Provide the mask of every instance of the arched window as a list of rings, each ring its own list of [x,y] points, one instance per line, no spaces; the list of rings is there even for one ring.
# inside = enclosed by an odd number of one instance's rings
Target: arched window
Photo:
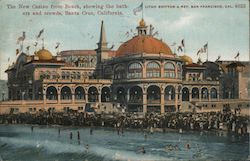
[[[208,89],[206,88],[202,88],[202,92],[201,90],[202,94],[201,92],[202,99],[208,99]]]
[[[143,93],[141,87],[137,86],[133,86],[135,87],[130,88],[129,93],[129,102],[134,103],[142,103],[143,99]]]
[[[123,65],[119,65],[115,68],[114,73],[114,79],[125,79],[126,77],[126,73],[125,69]]]
[[[104,70],[104,78],[107,79],[111,79],[112,77],[112,71],[111,67],[106,67]]]
[[[66,75],[66,79],[70,79],[70,72],[66,72],[65,77]]]
[[[189,101],[189,89],[186,87],[185,86],[182,90],[182,101]]]
[[[175,67],[173,63],[166,63],[164,67],[164,73],[166,78],[175,78]]]
[[[212,88],[210,94],[211,92],[211,99],[217,99],[217,90],[214,88]]]
[[[147,77],[151,78],[155,78],[160,77],[160,65],[158,63],[154,62],[151,62],[147,64]]]
[[[81,76],[80,72],[77,72],[76,75],[76,79],[80,79],[81,77]]]
[[[98,95],[99,95],[98,91],[96,87],[93,86],[89,88],[88,91],[88,101],[91,102],[97,102],[98,100]]]
[[[175,88],[172,86],[167,86],[165,89],[165,99],[166,101],[170,101],[175,99]]]
[[[52,73],[52,79],[57,79],[57,73],[58,72],[54,71]]]
[[[199,89],[195,87],[195,88],[192,89],[192,98],[197,99],[199,99]]]
[[[49,100],[57,100],[57,89],[53,86],[51,86],[47,88],[46,94],[46,98]]]
[[[68,100],[72,98],[72,95],[71,90],[68,86],[64,86],[61,90],[61,100]]]
[[[83,99],[84,101],[85,97],[85,92],[83,87],[80,86],[76,88],[75,91],[75,98],[76,100],[80,100]]]
[[[160,103],[161,97],[160,98],[161,92],[160,94],[160,89],[159,87],[155,85],[152,85],[148,87],[147,92],[147,99],[148,103],[155,104],[156,104]]]
[[[177,77],[178,79],[182,79],[182,66],[179,62],[177,65]]]
[[[111,94],[110,89],[109,87],[103,87],[101,91],[101,102],[110,102],[111,101],[111,97],[110,92]]]
[[[61,74],[62,79],[66,79],[66,74],[63,70]]]
[[[131,78],[141,78],[142,76],[142,67],[140,63],[133,63],[129,65],[128,70],[128,77]]]

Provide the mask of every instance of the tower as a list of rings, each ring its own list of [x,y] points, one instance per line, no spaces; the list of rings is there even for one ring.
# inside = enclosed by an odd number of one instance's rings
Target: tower
[[[142,18],[140,22],[139,21],[139,26],[137,27],[138,33],[138,35],[147,35],[147,29],[148,25],[147,27],[146,24],[143,18]]]
[[[104,22],[102,21],[101,20],[101,24],[100,37],[98,44],[97,42],[98,48],[96,49],[97,55],[97,64],[101,63],[104,60],[108,58],[107,51],[111,50],[107,47],[108,44],[106,38],[106,34],[104,26]]]

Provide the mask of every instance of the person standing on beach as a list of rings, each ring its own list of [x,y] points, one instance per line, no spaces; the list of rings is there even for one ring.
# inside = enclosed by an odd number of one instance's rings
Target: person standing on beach
[[[77,137],[79,146],[80,144],[80,133],[81,132],[77,131]]]
[[[34,128],[35,127],[31,126],[31,132],[33,133]]]
[[[58,130],[58,137],[60,137],[60,127]]]
[[[69,135],[70,141],[71,144],[72,142],[73,135],[71,131]]]

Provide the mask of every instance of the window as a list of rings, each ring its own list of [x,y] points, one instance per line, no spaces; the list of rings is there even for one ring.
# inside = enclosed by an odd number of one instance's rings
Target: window
[[[164,74],[166,78],[175,78],[175,67],[173,63],[166,63],[164,67]]]
[[[152,78],[160,77],[160,65],[158,63],[154,62],[151,62],[147,64],[147,77]]]
[[[129,65],[128,72],[128,77],[131,78],[141,78],[142,76],[142,68],[141,64],[137,63],[133,63]]]
[[[125,69],[123,65],[119,65],[115,68],[114,75],[114,79],[122,79],[126,78],[126,73]]]
[[[180,63],[178,63],[177,66],[177,77],[178,79],[182,79],[182,67]]]

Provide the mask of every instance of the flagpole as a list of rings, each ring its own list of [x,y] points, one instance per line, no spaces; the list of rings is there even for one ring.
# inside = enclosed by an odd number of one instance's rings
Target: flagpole
[[[207,43],[207,63],[208,61],[208,41]]]
[[[142,1],[142,19],[144,19],[144,6]]]

